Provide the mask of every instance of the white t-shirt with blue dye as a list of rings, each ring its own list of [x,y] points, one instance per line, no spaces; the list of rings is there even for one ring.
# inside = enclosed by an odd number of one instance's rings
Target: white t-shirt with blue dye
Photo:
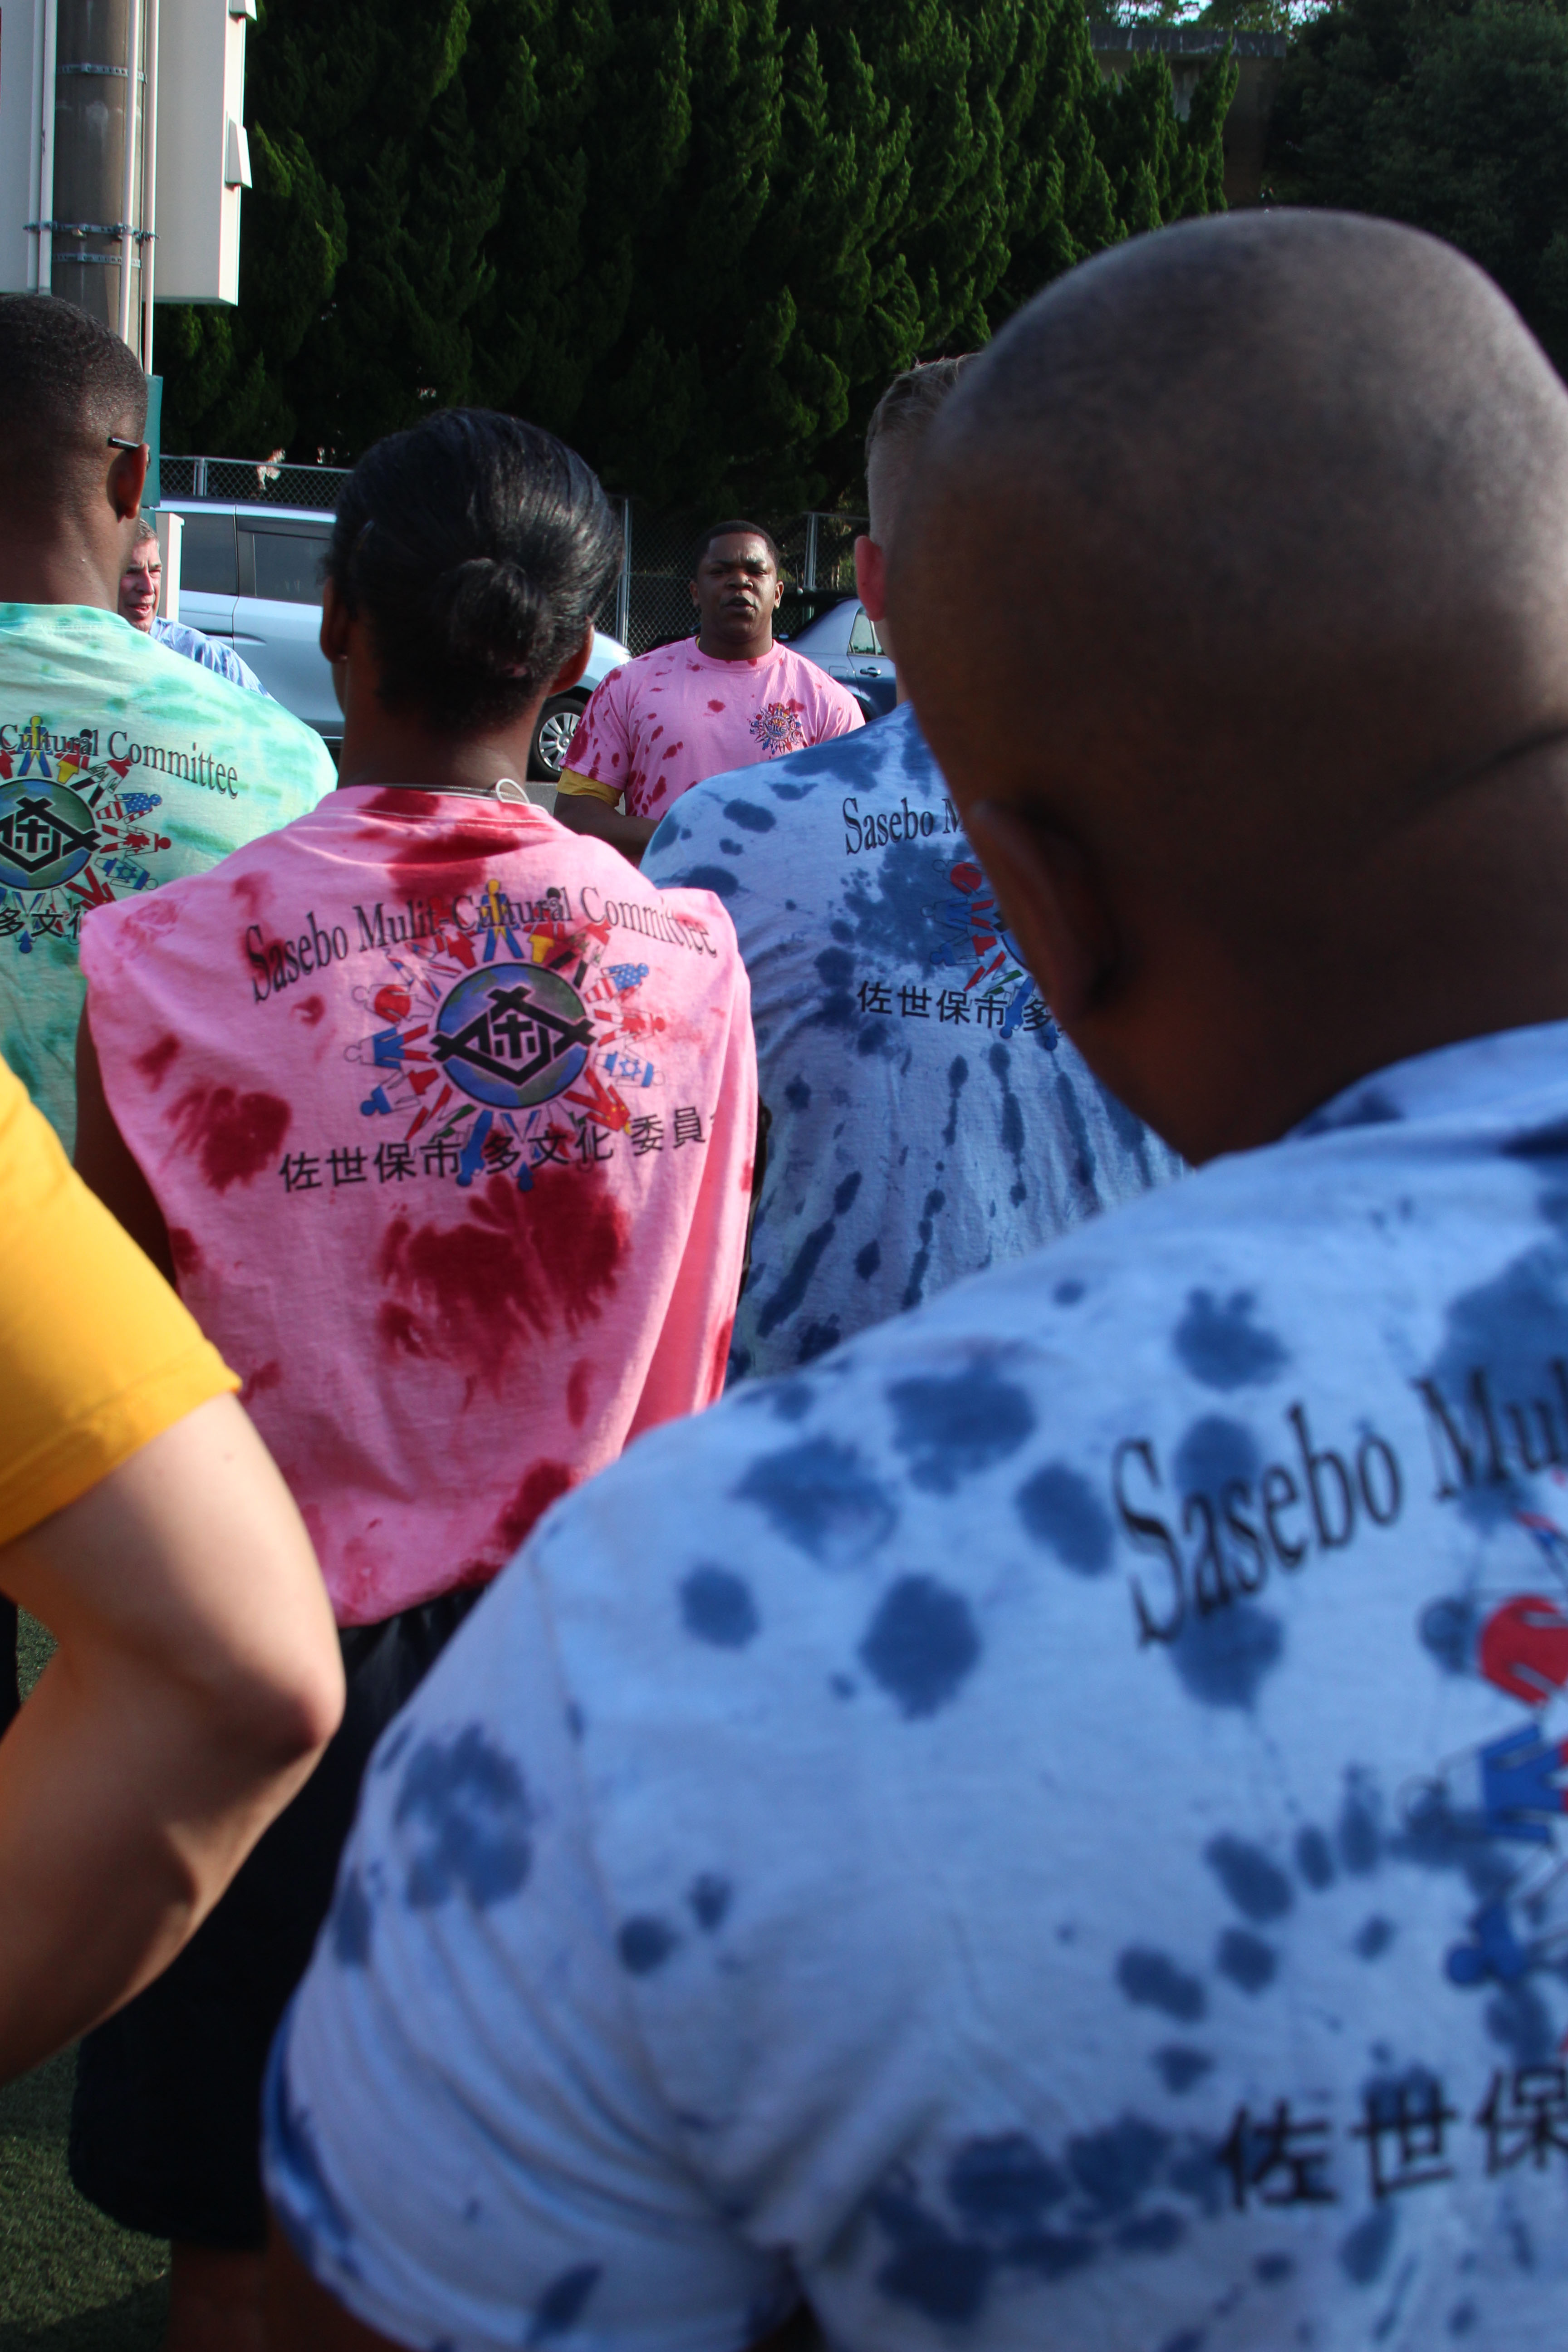
[[[273,2060],[267,2163],[271,2190],[303,2259],[353,2312],[409,2346],[568,2345],[586,2352],[732,2352],[803,2287],[837,2346],[866,2352],[1559,2352],[1568,2284],[1568,1024],[1450,1046],[1364,1082],[1276,1148],[1225,1160],[777,1381],[749,1383],[702,1417],[655,1433],[551,1514],[386,1737],[369,1774],[331,1920]]]
[[[660,886],[696,884],[718,893],[734,922],[752,986],[761,1095],[772,1121],[748,1280],[731,1339],[731,1377],[795,1369],[869,1325],[924,1301],[962,1276],[1025,1253],[1181,1171],[1181,1160],[1095,1080],[1026,971],[911,710],[906,704],[868,728],[779,761],[708,780],[682,796],[647,847],[642,871]]]

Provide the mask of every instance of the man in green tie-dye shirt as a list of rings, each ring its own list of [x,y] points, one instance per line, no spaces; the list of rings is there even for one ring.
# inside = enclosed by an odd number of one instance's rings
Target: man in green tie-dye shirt
[[[159,647],[117,614],[117,583],[136,525],[145,469],[146,379],[128,347],[76,308],[47,295],[0,300],[0,1050],[70,1149],[74,1129],[74,1043],[82,999],[77,939],[86,911],[199,870],[313,807],[336,782],[322,740],[279,708]]]

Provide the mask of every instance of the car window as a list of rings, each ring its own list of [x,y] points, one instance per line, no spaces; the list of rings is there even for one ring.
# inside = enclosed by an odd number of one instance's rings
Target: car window
[[[232,595],[237,593],[237,560],[236,525],[232,513],[195,514],[185,512],[183,517],[180,576],[182,589],[194,593]]]
[[[254,594],[258,598],[315,605],[322,602],[321,562],[331,534],[282,533],[258,530],[246,534],[251,539],[254,559]]]
[[[848,652],[852,655],[881,655],[883,650],[875,625],[861,605],[857,609],[848,641]]]

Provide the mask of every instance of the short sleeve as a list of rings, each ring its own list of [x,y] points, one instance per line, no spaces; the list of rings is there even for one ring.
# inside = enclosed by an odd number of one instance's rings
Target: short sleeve
[[[7,1405],[0,1425],[0,1543],[6,1543],[78,1498],[146,1443],[208,1399],[239,1385],[166,1282],[70,1168],[54,1134],[9,1068],[0,1063],[0,1388]]]
[[[568,769],[562,776],[560,788],[569,793],[588,791],[590,796],[614,801],[622,798],[631,773],[633,747],[623,697],[625,667],[610,672],[592,694],[572,739]]]
[[[269,2199],[296,2252],[319,2282],[358,2318],[400,2343],[477,2352],[564,2339],[590,2352],[730,2352],[767,2331],[789,2303],[788,2264],[748,2243],[705,2190],[644,2049],[630,1990],[640,1953],[616,1937],[594,1860],[579,1748],[531,1552],[524,1553],[481,1603],[381,1745],[367,1773],[329,1922],[272,2053],[265,2105],[264,2169]]]

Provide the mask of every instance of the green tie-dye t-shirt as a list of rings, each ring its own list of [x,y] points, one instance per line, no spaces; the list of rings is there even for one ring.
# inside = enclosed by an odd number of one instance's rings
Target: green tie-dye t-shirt
[[[93,908],[206,869],[233,850],[311,810],[337,781],[322,740],[275,703],[239,690],[208,670],[161,647],[114,614],[92,607],[0,604],[0,1051],[70,1150],[75,1129],[74,1043],[83,996],[77,953],[81,919]]]

